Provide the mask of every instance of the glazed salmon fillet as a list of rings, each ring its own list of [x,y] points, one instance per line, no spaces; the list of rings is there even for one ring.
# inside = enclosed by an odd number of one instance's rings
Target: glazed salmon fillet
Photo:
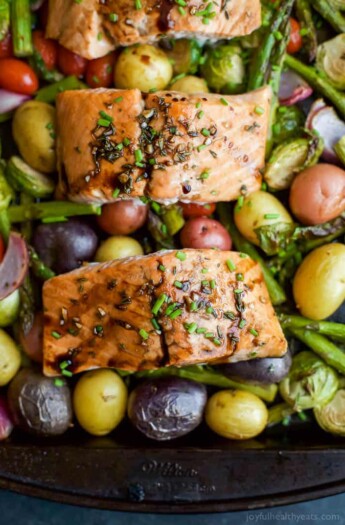
[[[74,373],[100,367],[108,367],[131,371],[175,365],[180,366],[225,360],[230,362],[258,357],[280,357],[286,352],[287,344],[271,303],[259,265],[249,257],[235,252],[187,249],[178,251],[164,251],[140,257],[134,257],[101,264],[91,264],[75,271],[55,277],[46,282],[43,289],[45,323],[44,330],[44,373],[49,376],[59,375],[64,370]]]
[[[99,58],[119,46],[126,46],[139,43],[151,43],[164,36],[172,38],[185,37],[189,38],[196,37],[203,39],[216,38],[228,39],[249,34],[261,25],[261,7],[260,0],[251,0],[210,2],[201,0],[187,0],[183,8],[174,0],[142,0],[136,5],[135,1],[121,0],[84,0],[76,2],[76,0],[50,0],[48,22],[46,32],[47,37],[57,39],[63,46],[88,59]]]
[[[159,202],[168,203],[179,201],[210,202],[235,200],[242,194],[258,191],[261,185],[261,170],[264,166],[271,94],[270,88],[267,87],[242,95],[225,96],[214,94],[200,94],[190,95],[167,91],[143,95],[137,90],[119,90],[107,89],[66,91],[57,96],[57,153],[60,178],[59,193],[74,201],[104,203],[123,198],[146,196]]]

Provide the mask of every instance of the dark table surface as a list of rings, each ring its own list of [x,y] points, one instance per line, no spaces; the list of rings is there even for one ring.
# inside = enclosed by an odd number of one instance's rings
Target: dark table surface
[[[338,525],[345,524],[345,494],[299,504],[245,512],[213,514],[175,515],[141,514],[98,510],[78,507],[45,501],[15,494],[7,491],[0,491],[0,525],[114,525],[229,525],[261,524],[269,525],[276,524],[301,524],[311,523],[315,524],[330,523]]]

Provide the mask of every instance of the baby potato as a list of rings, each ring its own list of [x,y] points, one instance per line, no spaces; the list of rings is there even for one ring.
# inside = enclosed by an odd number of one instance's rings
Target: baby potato
[[[112,203],[106,204],[102,206],[101,215],[97,216],[97,221],[102,230],[111,235],[129,235],[144,225],[146,221],[148,213],[148,206],[144,204],[138,199],[132,199],[130,200],[123,200]]]
[[[297,270],[293,282],[293,294],[297,307],[303,316],[316,320],[322,320],[333,314],[345,299],[345,245],[338,243],[332,243],[319,247],[307,255]]]
[[[122,379],[113,370],[107,369],[100,369],[85,373],[79,380],[74,391],[73,398],[73,404],[76,417],[81,427],[92,435],[101,436],[108,434],[119,424],[125,415],[127,404],[127,388]]]
[[[108,238],[103,242],[102,242],[95,255],[95,262],[105,262],[113,260],[132,256],[143,255],[143,249],[139,242],[134,239],[130,237],[124,236],[112,236]]]
[[[208,93],[209,91],[207,84],[205,80],[199,77],[191,75],[188,75],[183,77],[176,80],[170,87],[171,90],[183,92],[188,94],[199,93]]]
[[[308,225],[320,224],[332,220],[345,211],[345,171],[336,166],[328,164],[318,164],[303,171],[297,175],[292,184],[289,197],[291,211],[301,223]]]
[[[142,91],[147,92],[153,89],[161,90],[166,88],[170,82],[173,74],[173,68],[166,54],[160,49],[148,44],[144,44],[126,48],[121,53],[115,65],[114,76],[114,80],[116,88],[128,89],[132,89],[136,88]]]
[[[9,383],[16,374],[20,367],[21,363],[21,356],[19,351],[14,341],[4,330],[0,329],[0,386],[3,386]]]
[[[242,235],[249,241],[256,245],[259,245],[259,241],[255,231],[257,228],[268,225],[278,223],[292,223],[293,221],[289,213],[279,200],[273,195],[264,191],[257,191],[246,196],[240,209],[235,209],[234,218],[235,224]]]
[[[222,390],[211,396],[206,406],[205,417],[207,425],[216,433],[228,439],[243,440],[253,438],[262,432],[266,426],[268,418],[268,411],[266,406],[260,398],[251,393],[238,390]]]
[[[13,120],[12,127],[13,137],[23,159],[33,168],[44,173],[53,173],[56,169],[55,141],[54,137],[55,121],[55,108],[47,103],[32,100],[22,104],[16,111]]]
[[[4,299],[0,301],[0,327],[5,327],[11,325],[16,319],[19,311],[20,303],[20,297],[19,290],[17,289]]]

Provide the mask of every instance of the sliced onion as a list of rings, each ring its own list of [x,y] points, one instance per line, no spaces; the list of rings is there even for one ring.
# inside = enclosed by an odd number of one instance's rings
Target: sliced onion
[[[37,11],[45,2],[45,0],[35,0],[31,2],[30,7],[31,11]]]
[[[330,163],[339,164],[339,159],[334,150],[334,147],[337,143],[345,134],[345,122],[339,118],[333,107],[324,105],[323,107],[317,106],[316,110],[311,111],[308,117],[309,123],[309,129],[316,131],[321,136],[324,141],[324,150],[322,156],[323,159]]]
[[[25,241],[18,233],[12,232],[10,235],[6,252],[3,260],[0,266],[0,300],[4,299],[16,290],[22,283],[28,270],[29,266],[28,250]]]
[[[24,102],[30,98],[29,96],[12,92],[6,90],[0,89],[0,114],[7,113],[15,109],[19,106]]]
[[[279,94],[279,101],[281,105],[289,106],[302,101],[311,96],[314,90],[296,73],[290,70],[283,72],[280,85]]]
[[[0,397],[0,441],[1,441],[9,437],[13,429],[13,423],[11,419],[10,413],[8,408],[6,399],[4,397]]]
[[[306,128],[312,130],[312,121],[315,116],[317,112],[326,107],[327,107],[327,105],[323,99],[317,99],[312,105],[307,116],[306,122],[305,124]]]

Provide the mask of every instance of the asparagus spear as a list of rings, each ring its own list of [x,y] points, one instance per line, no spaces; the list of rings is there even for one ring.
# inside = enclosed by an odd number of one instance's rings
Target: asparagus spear
[[[318,11],[323,18],[328,21],[337,32],[341,33],[345,32],[345,18],[341,12],[332,5],[332,3],[327,0],[313,0],[312,4],[314,8]]]
[[[227,388],[238,389],[253,393],[267,402],[273,402],[277,393],[277,385],[273,384],[269,385],[257,385],[233,380],[228,378],[219,372],[207,366],[196,365],[192,366],[179,368],[173,367],[168,367],[157,370],[144,371],[135,373],[135,377],[146,377],[150,378],[174,375],[180,377],[215,386],[222,388]]]
[[[229,232],[235,246],[238,251],[245,253],[251,257],[254,260],[259,263],[263,274],[270,297],[273,305],[279,305],[285,302],[287,298],[283,289],[280,285],[274,278],[271,272],[266,265],[264,259],[259,254],[253,245],[243,238],[236,228],[231,219],[232,210],[228,205],[224,203],[217,204],[217,211],[221,222]]]
[[[8,215],[11,222],[14,223],[22,222],[26,220],[52,219],[57,218],[62,221],[66,217],[80,215],[92,215],[94,214],[99,215],[101,212],[101,207],[91,204],[81,204],[63,201],[52,201],[48,202],[33,203],[26,205],[20,205],[10,206],[8,209]]]
[[[55,274],[50,268],[45,265],[36,252],[32,246],[29,246],[29,250],[30,266],[34,275],[38,278],[45,281],[55,276]]]
[[[7,242],[9,237],[11,226],[8,215],[7,210],[3,210],[1,211],[0,212],[0,232],[1,236],[5,242],[6,244]]]
[[[10,8],[9,1],[7,0],[0,0],[0,42],[4,39],[7,34],[9,30],[10,22]]]
[[[291,315],[279,314],[279,320],[283,328],[289,328],[287,329],[295,328],[299,329],[304,327],[310,331],[325,335],[333,338],[341,342],[345,342],[345,324],[331,322],[325,321],[316,321],[297,315]]]
[[[257,49],[252,62],[249,74],[248,86],[248,90],[254,90],[268,83],[268,78],[269,74],[276,65],[272,60],[272,54],[275,50],[277,43],[280,50],[284,47],[284,52],[286,47],[285,38],[286,38],[285,34],[281,31],[285,26],[286,22],[289,18],[294,1],[295,0],[284,0],[277,9],[265,36],[261,44]],[[278,60],[278,68],[281,56],[277,52],[276,57]],[[279,45],[281,41],[285,46]],[[275,80],[273,84],[277,84]]]
[[[11,24],[13,43],[14,54],[18,57],[23,57],[32,55],[33,51],[31,28],[31,17],[30,4],[29,0],[11,0]]]
[[[311,7],[308,0],[296,0],[296,9],[297,17],[301,25],[303,34],[302,38],[303,40],[303,45],[302,50],[306,55],[310,63],[315,61],[317,50],[317,37],[316,30],[313,19],[312,14]]]
[[[50,85],[44,87],[38,90],[35,99],[43,102],[50,103],[55,102],[56,97],[59,93],[67,90],[82,89],[86,89],[87,85],[82,82],[75,76],[69,76],[61,80]]]
[[[295,328],[290,327],[289,332],[313,350],[317,354],[328,364],[343,374],[345,374],[345,353],[333,343],[323,336],[316,332],[307,329]]]
[[[35,303],[33,289],[31,281],[28,274],[25,278],[23,283],[19,290],[20,292],[20,309],[18,318],[20,327],[24,335],[27,335],[30,331],[33,325],[34,317],[34,312],[35,308],[34,303]]]
[[[285,65],[295,71],[305,79],[312,87],[320,92],[324,96],[330,100],[338,110],[342,117],[345,118],[345,96],[330,84],[328,80],[322,77],[316,69],[310,66],[304,64],[292,56],[287,54],[285,58]]]

